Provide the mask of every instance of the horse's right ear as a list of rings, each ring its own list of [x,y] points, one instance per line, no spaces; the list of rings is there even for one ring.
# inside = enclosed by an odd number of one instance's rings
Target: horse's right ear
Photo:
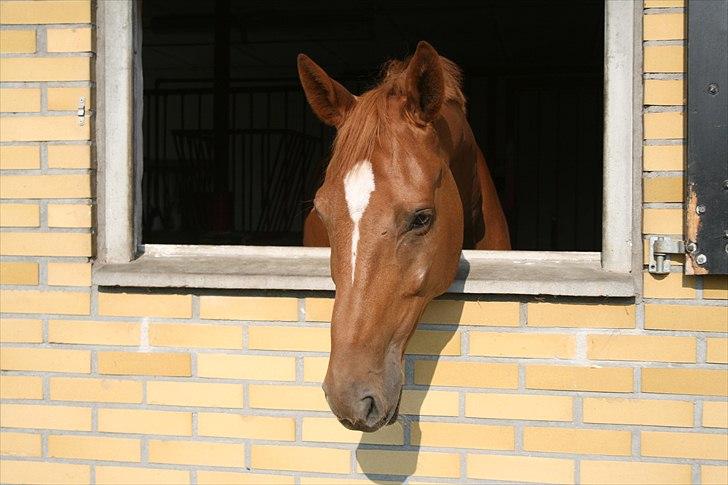
[[[309,104],[314,112],[321,121],[331,126],[338,127],[342,124],[347,114],[353,107],[356,99],[348,90],[339,83],[328,76],[326,72],[306,55],[301,53],[297,59],[299,77]]]

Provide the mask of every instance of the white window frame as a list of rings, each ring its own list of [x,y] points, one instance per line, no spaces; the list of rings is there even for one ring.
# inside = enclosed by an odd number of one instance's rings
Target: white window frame
[[[142,245],[140,220],[142,163],[140,131],[142,87],[137,51],[142,47],[134,31],[138,14],[135,0],[97,3],[98,34],[97,91],[98,95],[96,133],[98,172],[98,231],[97,258],[94,265],[94,283],[103,286],[334,290],[329,270],[329,250],[324,248],[225,246]],[[640,236],[640,196],[642,78],[641,47],[641,2],[605,0],[605,53],[604,58],[605,100],[602,239],[602,252],[463,251],[459,275],[449,291],[455,293],[488,293],[634,297],[639,286],[642,263]]]

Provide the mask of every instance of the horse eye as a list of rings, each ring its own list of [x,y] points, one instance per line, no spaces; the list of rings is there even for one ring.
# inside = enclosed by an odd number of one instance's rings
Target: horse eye
[[[411,220],[410,226],[410,230],[422,230],[430,226],[433,216],[431,212],[427,210],[423,210],[415,213]]]

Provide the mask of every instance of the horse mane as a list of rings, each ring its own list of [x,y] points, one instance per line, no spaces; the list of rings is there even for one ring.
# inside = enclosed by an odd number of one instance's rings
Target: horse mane
[[[411,57],[404,60],[390,60],[385,63],[381,71],[381,77],[378,85],[358,97],[354,107],[338,130],[333,146],[331,161],[335,160],[337,167],[328,166],[328,170],[348,170],[352,164],[364,159],[370,159],[376,146],[380,145],[384,136],[390,133],[391,120],[389,119],[387,107],[389,97],[406,95],[405,83],[406,71]],[[439,56],[444,75],[445,95],[445,102],[455,102],[465,114],[466,100],[461,87],[462,76],[460,68],[453,62],[446,58]]]

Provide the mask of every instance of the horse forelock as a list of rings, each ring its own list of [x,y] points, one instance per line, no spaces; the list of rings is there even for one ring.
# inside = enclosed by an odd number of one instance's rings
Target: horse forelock
[[[405,82],[406,72],[410,58],[403,60],[390,60],[383,66],[381,80],[378,85],[358,97],[354,107],[338,130],[334,143],[331,160],[328,170],[334,174],[343,176],[359,161],[365,159],[372,160],[372,154],[377,147],[383,147],[386,139],[391,143],[395,138],[393,134],[395,120],[390,119],[388,107],[389,98],[406,94]],[[441,56],[440,59],[445,81],[445,101],[456,103],[465,114],[466,100],[461,87],[461,70],[455,63]]]

